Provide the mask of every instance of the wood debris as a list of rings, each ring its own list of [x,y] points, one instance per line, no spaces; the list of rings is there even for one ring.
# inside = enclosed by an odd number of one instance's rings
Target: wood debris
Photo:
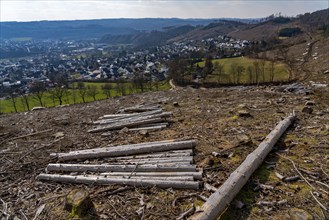
[[[202,207],[203,212],[198,213],[191,218],[196,220],[207,219],[215,219],[219,217],[221,213],[225,210],[228,204],[233,200],[235,196],[245,184],[254,171],[255,171],[264,160],[267,155],[272,149],[278,140],[295,119],[295,115],[293,114],[280,121],[279,123],[267,136],[264,141],[259,144],[258,148],[248,155],[244,161],[230,176],[218,190],[214,193],[213,193]]]
[[[195,189],[199,189],[201,184],[198,180],[202,180],[202,172],[198,171],[194,163],[193,154],[193,150],[196,144],[195,140],[165,140],[167,141],[150,142],[144,143],[92,149],[73,151],[66,153],[51,154],[51,157],[55,157],[61,161],[70,161],[78,159],[96,159],[98,164],[88,164],[89,160],[82,163],[49,163],[46,170],[53,173],[41,174],[36,179],[50,181],[70,183],[99,184],[103,185],[114,184],[121,184],[133,186],[156,186],[162,188]],[[69,175],[55,174],[52,172],[75,172],[75,175]]]
[[[123,129],[124,128],[128,128],[129,131],[152,130],[160,130],[166,128],[168,125],[167,118],[173,114],[170,112],[164,112],[162,108],[158,105],[138,105],[138,106],[127,108],[120,111],[120,113],[116,114],[105,115],[101,117],[96,121],[93,121],[94,127],[87,131],[93,133],[100,132],[104,132]],[[109,133],[104,133],[101,135],[105,136],[110,135]]]

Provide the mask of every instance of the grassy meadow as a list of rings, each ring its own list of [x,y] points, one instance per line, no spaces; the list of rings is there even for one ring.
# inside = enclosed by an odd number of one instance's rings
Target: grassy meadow
[[[222,83],[232,83],[234,80],[232,74],[231,65],[241,65],[244,69],[240,77],[240,83],[246,83],[246,84],[250,83],[249,74],[247,70],[249,66],[253,66],[254,62],[261,62],[261,60],[244,57],[238,57],[234,58],[215,59],[212,62],[215,68],[217,62],[225,67],[223,67],[224,72],[219,79],[216,73],[216,67],[214,72],[210,75],[208,75],[204,82],[218,82],[218,79]],[[276,62],[274,66],[274,81],[284,81],[288,80],[288,74],[285,65],[281,63]],[[264,82],[271,82],[270,74],[269,74],[271,66],[271,61],[265,61],[265,67]],[[197,64],[201,67],[205,65],[204,61]],[[263,82],[263,77],[260,73],[260,82]],[[255,78],[255,71],[252,75],[253,78]]]
[[[110,97],[132,94],[141,92],[141,90],[133,88],[133,84],[128,82],[124,84],[123,90],[124,90],[123,94],[116,89],[117,85],[116,83],[98,82],[83,82],[86,89],[85,102],[91,102],[95,100],[90,93],[90,87],[96,87],[96,100],[106,99],[107,95],[103,93],[102,87],[106,84],[111,85],[110,93]],[[63,104],[73,104],[84,103],[78,89],[71,89],[73,88],[77,88],[78,83],[73,83],[64,93],[62,100],[63,100]],[[59,105],[59,100],[53,97],[51,91],[47,91],[43,93],[42,102],[45,107],[51,107]],[[10,113],[15,112],[12,99],[0,99],[0,113]],[[146,82],[144,92],[147,91],[166,90],[170,88],[170,84],[166,81],[162,81],[164,82],[159,82],[156,86],[153,82],[152,89]],[[25,101],[22,97],[16,97],[16,103],[17,111],[19,112],[28,111]],[[41,106],[38,100],[35,95],[31,94],[27,96],[28,100],[29,108],[31,109],[34,107]]]

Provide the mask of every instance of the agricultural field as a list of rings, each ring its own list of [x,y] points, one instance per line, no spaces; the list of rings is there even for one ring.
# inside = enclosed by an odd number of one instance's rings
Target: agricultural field
[[[85,102],[91,102],[96,100],[100,100],[107,99],[107,96],[102,88],[105,85],[109,85],[109,97],[113,97],[137,93],[141,93],[140,89],[133,88],[133,84],[128,82],[123,84],[121,91],[117,89],[117,83],[95,82],[83,82],[84,86],[86,90],[85,95]],[[83,103],[83,100],[79,91],[78,87],[78,83],[72,83],[69,87],[64,93],[63,98],[63,104],[76,104]],[[52,107],[57,106],[60,104],[58,99],[53,96],[52,90],[48,90],[43,94],[42,101],[44,107]],[[5,99],[0,99],[0,113],[11,113],[15,112],[13,101],[9,98]],[[144,92],[149,91],[167,90],[171,87],[167,81],[166,81],[156,83],[152,83],[152,89],[146,82]],[[30,93],[27,98],[29,107],[30,109],[41,106],[36,96]],[[15,98],[17,110],[19,112],[27,111],[27,105],[25,101],[22,97]],[[93,86],[96,90],[95,95],[95,100],[91,92]]]
[[[268,82],[272,81],[270,76],[271,68],[271,61],[262,61],[262,60],[245,57],[238,57],[234,58],[215,59],[212,62],[214,66],[214,70],[212,74],[207,76],[204,82],[219,82],[225,84],[231,84],[235,82],[234,77],[232,71],[232,66],[242,66],[243,70],[240,77],[240,83],[243,84],[255,83],[256,77],[255,68],[253,64],[258,63],[260,70],[259,76],[259,82]],[[273,81],[285,81],[289,79],[288,73],[284,64],[276,62],[273,69],[274,70]],[[223,66],[223,73],[218,77],[218,72],[216,66],[216,62]],[[252,75],[251,73],[252,82],[250,82],[250,72],[248,72],[248,67],[252,68]],[[200,67],[204,67],[205,61],[197,63]],[[262,72],[262,66],[264,63],[264,79]]]

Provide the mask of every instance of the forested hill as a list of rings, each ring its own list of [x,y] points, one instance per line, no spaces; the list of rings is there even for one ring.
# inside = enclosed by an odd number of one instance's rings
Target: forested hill
[[[111,19],[89,20],[61,21],[46,21],[24,22],[0,22],[1,34],[1,38],[5,39],[27,37],[34,39],[81,39],[100,38],[104,35],[110,34],[113,35],[125,35],[136,34],[142,31],[161,30],[165,27],[171,26],[175,26],[192,25],[190,26],[206,25],[214,21],[214,19],[180,19],[174,18],[170,19],[154,18],[147,18],[143,19]]]
[[[28,37],[34,39],[83,39],[100,38],[105,35],[135,35],[135,34],[153,31],[160,31],[167,27],[191,26],[195,27],[200,26],[205,26],[211,23],[218,21],[218,19],[189,19],[167,18],[154,18],[132,19],[127,19],[121,18],[119,19],[110,19],[88,20],[57,21],[44,21],[22,22],[0,22],[0,29],[1,31],[0,38],[5,39]],[[243,22],[250,22],[253,20],[243,19],[233,19],[232,20],[237,20]]]

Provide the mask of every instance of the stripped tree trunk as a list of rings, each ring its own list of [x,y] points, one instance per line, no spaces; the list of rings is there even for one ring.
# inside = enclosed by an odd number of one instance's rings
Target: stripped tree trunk
[[[187,189],[199,189],[201,183],[192,181],[178,181],[156,180],[134,179],[111,178],[95,176],[88,176],[90,177],[80,176],[61,175],[55,174],[41,174],[37,176],[37,180],[42,180],[59,182],[72,183],[95,184],[105,185],[114,184],[123,184],[133,186],[149,186],[151,187],[156,186],[160,188],[166,188]]]
[[[149,119],[137,121],[129,121],[119,122],[107,125],[100,126],[96,128],[88,130],[89,133],[91,133],[107,131],[120,129],[126,127],[132,127],[147,124],[152,123],[161,122],[164,120],[161,118],[152,118],[154,119]]]
[[[104,176],[131,176],[131,177],[135,176],[154,177],[173,177],[180,176],[178,177],[187,176],[194,176],[192,177],[196,180],[202,180],[203,172],[199,171],[200,172],[112,172],[102,173],[99,175]]]
[[[193,164],[194,162],[193,156],[188,156],[186,157],[181,157],[163,158],[156,158],[138,159],[118,159],[114,158],[109,160],[109,159],[106,161],[112,164],[151,164],[170,163],[178,163]]]
[[[196,165],[184,164],[170,163],[165,164],[158,164],[154,165],[150,164],[134,165],[99,165],[77,164],[48,164],[47,169],[49,171],[56,171],[77,172],[84,172],[88,171],[95,172],[128,172],[130,171],[143,172],[196,172]]]
[[[217,191],[210,196],[208,200],[204,204],[201,209],[202,211],[195,214],[191,219],[196,220],[206,220],[217,219],[222,213],[249,179],[252,174],[261,164],[267,155],[272,149],[275,144],[281,136],[291,124],[295,120],[295,115],[291,115],[283,120],[276,126],[259,146],[251,153],[247,157],[244,161],[230,176]]]
[[[62,161],[77,159],[100,158],[107,157],[126,156],[154,152],[160,152],[165,151],[176,150],[193,149],[197,143],[193,140],[186,140],[188,141],[183,141],[161,142],[153,142],[141,144],[131,145],[127,145],[112,147],[92,149],[78,151],[67,153],[62,153],[55,155],[50,156],[58,156],[58,159]]]

